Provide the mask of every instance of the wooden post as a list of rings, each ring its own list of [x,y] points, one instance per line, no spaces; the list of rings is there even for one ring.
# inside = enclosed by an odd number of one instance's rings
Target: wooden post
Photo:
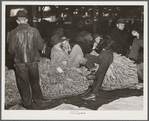
[[[96,32],[96,24],[97,20],[96,15],[96,8],[98,7],[94,6],[93,9],[93,34],[97,33]]]
[[[37,7],[33,5],[32,8],[32,16],[33,20],[37,18]],[[33,27],[37,28],[37,23],[33,21]]]

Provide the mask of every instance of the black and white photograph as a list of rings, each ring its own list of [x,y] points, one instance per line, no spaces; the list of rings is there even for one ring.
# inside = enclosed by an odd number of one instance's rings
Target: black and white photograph
[[[104,120],[147,120],[148,104],[148,91],[148,18],[148,1],[2,1],[1,4],[2,8],[1,9],[1,44],[2,51],[1,60],[1,105],[1,115],[2,119],[13,120],[29,119],[40,120]]]

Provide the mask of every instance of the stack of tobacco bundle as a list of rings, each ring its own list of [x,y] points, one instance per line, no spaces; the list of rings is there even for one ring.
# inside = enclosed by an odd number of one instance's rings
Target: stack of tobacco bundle
[[[7,107],[9,105],[14,105],[20,102],[21,102],[20,93],[19,95],[18,89],[16,83],[15,73],[14,70],[8,70],[7,66],[6,68],[5,66],[5,106]]]
[[[86,72],[85,74],[85,70],[80,68],[79,69],[75,68],[69,69],[71,68],[62,68],[63,72],[61,73],[57,71],[57,70],[50,67],[50,60],[45,58],[42,58],[39,63],[39,68],[40,80],[40,84],[41,88],[44,98],[48,98],[51,99],[63,97],[72,95],[76,95],[80,94],[84,92],[88,89],[89,85],[92,84],[92,80],[87,80],[85,76],[85,75],[89,74]]]
[[[141,64],[137,64],[137,70],[138,78],[141,80],[143,80],[143,71],[144,67],[143,69],[143,63],[139,63]]]
[[[88,73],[85,68],[78,68],[80,69],[74,68],[71,69],[67,68],[61,68],[63,69],[63,73],[59,73],[56,69],[52,69],[50,66],[50,59],[42,58],[41,59],[38,65],[39,65],[39,77],[40,77],[39,81],[44,98],[54,99],[57,98],[64,97],[70,95],[77,95],[82,93],[86,91],[87,90],[89,85],[92,84],[93,80],[88,81],[85,76],[85,75],[89,74]],[[16,83],[15,73],[14,70],[8,70],[7,66],[6,68],[5,66],[5,105],[7,108],[7,105],[14,105],[21,102],[20,93],[19,95],[18,89]]]
[[[113,53],[114,58],[113,62],[110,66],[107,72],[104,80],[102,86],[104,90],[109,90],[120,89],[127,88],[131,87],[135,85],[139,82],[138,79],[137,70],[137,66],[133,61],[128,58],[127,58],[124,56],[119,55],[121,54]]]

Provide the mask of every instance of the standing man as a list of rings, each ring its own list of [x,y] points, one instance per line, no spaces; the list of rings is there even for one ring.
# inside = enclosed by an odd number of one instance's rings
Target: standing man
[[[44,46],[44,41],[41,37],[38,30],[37,29],[32,27],[27,23],[28,21],[27,15],[25,11],[19,10],[21,11],[18,11],[16,16],[17,18],[18,27],[12,30],[9,36],[8,41],[9,47],[8,45],[8,50],[11,54],[15,54],[15,60],[14,58],[15,63],[16,73],[16,82],[21,96],[23,108],[24,107],[28,109],[44,109],[44,105],[45,107],[47,103],[42,100],[42,93],[39,84],[39,72],[38,67],[39,55],[38,50],[42,50]]]
[[[114,42],[115,44],[112,48],[113,52],[116,52],[118,54],[126,55],[128,50],[129,50],[129,46],[126,44],[123,32],[125,26],[125,22],[123,18],[119,19],[118,18],[116,25],[116,26],[111,32],[109,35]]]
[[[139,34],[136,30],[133,30],[132,33],[133,36],[135,36],[135,39],[133,41],[130,52],[128,56],[128,57],[136,62],[138,61],[139,50],[142,46],[143,49],[143,35]]]

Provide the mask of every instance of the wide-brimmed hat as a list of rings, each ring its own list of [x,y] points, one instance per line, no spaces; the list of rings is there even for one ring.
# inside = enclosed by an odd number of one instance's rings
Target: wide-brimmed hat
[[[125,19],[123,18],[121,18],[117,20],[117,24],[118,24],[120,23],[125,24]]]
[[[51,44],[54,45],[55,45],[63,41],[57,34],[56,34],[52,36],[51,39]]]
[[[27,13],[23,10],[19,10],[16,15],[16,17],[27,17]]]

